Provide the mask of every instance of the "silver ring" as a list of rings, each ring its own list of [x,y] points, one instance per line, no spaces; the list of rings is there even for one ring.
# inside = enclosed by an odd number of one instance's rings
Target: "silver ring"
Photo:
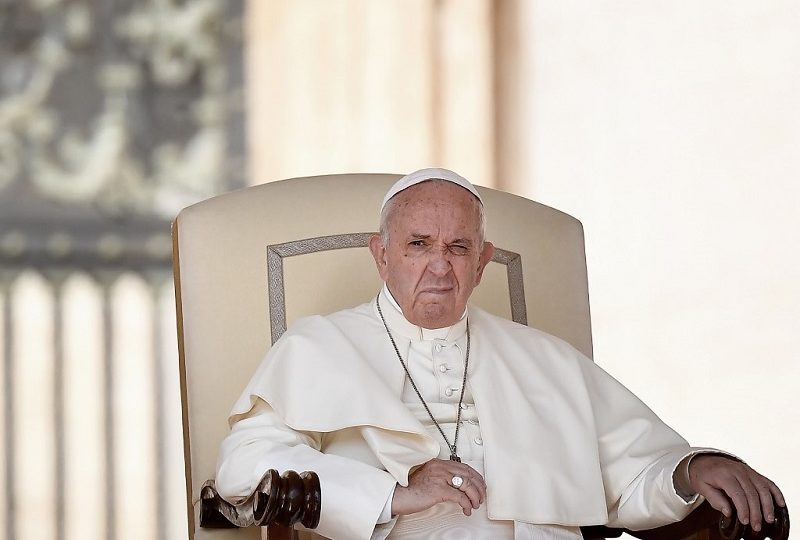
[[[452,486],[458,489],[463,485],[464,481],[462,477],[458,475],[454,475],[451,480],[451,482]]]

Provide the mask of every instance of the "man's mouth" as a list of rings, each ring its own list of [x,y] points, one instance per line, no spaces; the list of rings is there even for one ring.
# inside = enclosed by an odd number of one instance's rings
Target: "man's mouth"
[[[450,286],[446,287],[427,287],[420,292],[424,293],[435,294],[445,294],[450,293],[453,289],[453,287]]]

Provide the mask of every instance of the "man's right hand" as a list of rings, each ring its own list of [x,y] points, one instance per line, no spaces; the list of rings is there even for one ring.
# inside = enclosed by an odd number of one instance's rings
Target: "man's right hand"
[[[485,500],[486,494],[486,485],[482,475],[466,464],[448,460],[433,459],[416,469],[409,477],[409,486],[405,487],[398,485],[395,490],[391,507],[393,516],[410,514],[422,511],[442,502],[453,502],[461,506],[465,515],[470,516],[473,509],[477,509]],[[453,476],[459,476],[464,480],[460,488],[456,488],[451,484]]]

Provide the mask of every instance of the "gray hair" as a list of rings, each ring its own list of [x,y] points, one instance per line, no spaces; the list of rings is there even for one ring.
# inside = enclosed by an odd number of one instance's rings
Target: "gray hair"
[[[379,231],[383,245],[387,247],[389,240],[389,229],[388,225],[396,206],[397,200],[397,196],[401,191],[386,202],[380,214]],[[485,231],[486,219],[484,207],[481,201],[476,197],[470,193],[478,206],[479,218],[478,230],[479,236],[479,249],[482,249],[485,238]],[[452,184],[452,182],[442,179],[433,178],[420,183],[434,182]]]

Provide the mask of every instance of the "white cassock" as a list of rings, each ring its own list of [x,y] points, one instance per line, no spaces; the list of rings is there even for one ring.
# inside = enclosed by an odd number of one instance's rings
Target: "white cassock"
[[[215,482],[221,495],[234,503],[249,495],[267,470],[313,470],[321,477],[322,509],[317,534],[336,539],[431,537],[419,527],[442,523],[441,537],[449,537],[467,525],[486,533],[470,534],[475,538],[559,539],[580,538],[577,526],[597,524],[644,529],[683,519],[701,500],[697,497],[687,499],[677,494],[672,477],[680,461],[696,452],[628,390],[568,344],[552,336],[471,307],[467,310],[472,341],[458,449],[463,461],[483,473],[487,486],[487,502],[468,519],[453,505],[438,505],[429,511],[378,525],[396,483],[407,486],[409,470],[436,457],[446,459],[450,453],[410,387],[373,302],[355,308],[298,320],[271,349],[235,405],[230,418],[232,431],[222,443]],[[405,320],[384,288],[381,294],[381,306],[399,350],[433,412],[452,442],[465,355],[465,319],[448,329],[425,331]]]

